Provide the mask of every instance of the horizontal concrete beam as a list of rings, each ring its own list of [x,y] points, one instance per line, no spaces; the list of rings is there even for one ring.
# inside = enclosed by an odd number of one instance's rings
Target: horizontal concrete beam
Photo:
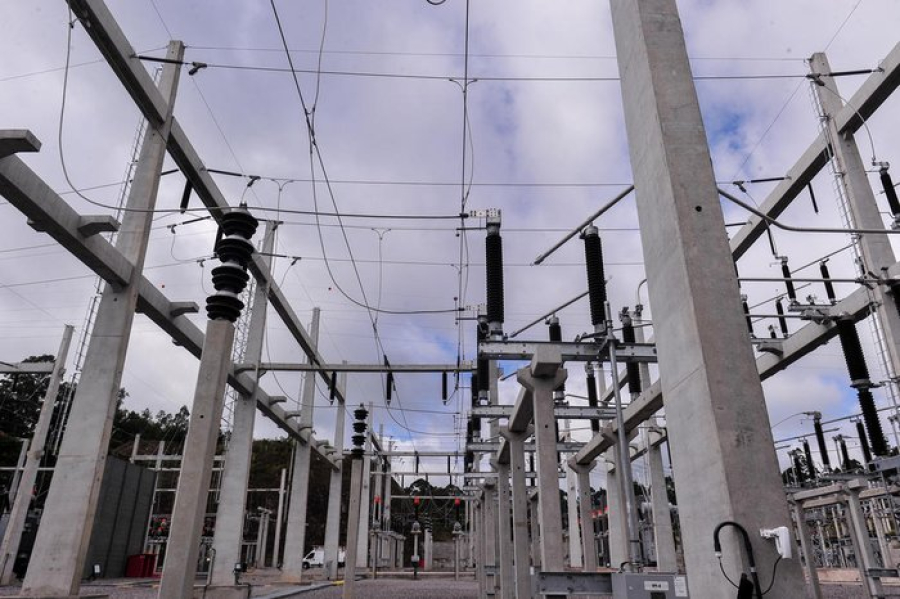
[[[477,441],[466,444],[466,449],[473,452],[490,453],[495,453],[501,448],[501,442],[497,441]],[[586,444],[579,442],[561,442],[556,445],[557,452],[572,453],[579,452]],[[524,450],[527,452],[535,452],[536,448],[533,442],[524,443]]]
[[[555,417],[558,419],[568,419],[579,420],[595,418],[606,419],[614,418],[614,408],[605,407],[573,406],[559,405],[555,407]],[[473,407],[469,413],[472,417],[487,418],[510,418],[513,414],[515,406],[509,405],[494,405],[490,406],[483,406]]]
[[[26,362],[12,363],[0,362],[0,374],[12,375],[21,374],[49,374],[54,369],[54,362]]]
[[[312,371],[329,373],[336,372],[361,373],[383,373],[387,372],[400,373],[439,373],[443,372],[452,373],[459,373],[475,372],[475,365],[469,361],[463,361],[459,365],[453,364],[392,364],[388,366],[381,364],[318,364],[300,363],[262,362],[258,366],[260,372],[273,371],[296,371],[303,372]],[[257,370],[257,365],[252,363],[237,363],[234,368],[239,371],[253,371]]]
[[[15,154],[21,152],[38,152],[42,144],[29,130],[4,130],[0,132],[0,158]]]

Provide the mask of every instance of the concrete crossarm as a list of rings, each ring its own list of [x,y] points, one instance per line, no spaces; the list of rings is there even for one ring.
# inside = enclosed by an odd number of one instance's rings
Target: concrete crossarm
[[[533,421],[534,410],[533,399],[533,394],[524,387],[521,388],[508,423],[508,427],[511,432],[518,433],[525,432]]]
[[[900,84],[900,43],[891,50],[880,66],[884,70],[872,73],[835,118],[838,130],[842,133],[854,133],[863,125],[863,119],[868,119],[885,101]],[[760,206],[760,211],[774,218],[778,217],[827,163],[827,142],[820,134],[808,147],[794,166],[790,168],[786,174],[786,179],[780,182]],[[758,216],[752,215],[744,226],[732,237],[730,244],[735,259],[740,258],[765,231],[766,225]]]
[[[791,365],[837,335],[836,328],[830,324],[819,324],[811,322],[783,341],[783,354],[779,356],[774,354],[762,354],[756,361],[758,371],[762,380]],[[625,430],[630,433],[656,412],[664,406],[660,381],[656,381],[649,389],[645,391],[625,409]],[[571,460],[574,464],[587,464],[614,445],[616,428],[614,423],[607,426],[591,439]],[[869,297],[866,288],[859,288],[832,308],[832,314],[847,313],[857,322],[869,314]],[[896,277],[900,272],[900,262],[889,269],[889,276]]]
[[[69,4],[77,16],[90,24],[84,29],[94,42],[142,113],[152,123],[157,124],[162,122],[166,104],[149,74],[140,60],[136,58],[136,53],[102,0],[69,0]],[[225,212],[232,210],[178,122],[173,117],[168,144],[168,150],[174,161],[191,184],[196,194],[207,207],[214,219],[219,220]],[[248,268],[258,283],[267,286],[269,298],[272,306],[313,364],[324,364],[323,360],[316,350],[313,342],[259,256],[254,256]],[[319,371],[322,380],[328,382],[331,373]],[[344,401],[343,393],[338,391],[337,398],[340,403]]]
[[[131,276],[132,267],[115,247],[100,235],[83,236],[78,230],[78,224],[84,218],[75,211],[15,155],[0,159],[0,194],[36,224],[98,275],[111,284],[124,285]],[[173,316],[173,312],[178,314],[183,303],[171,301],[150,281],[143,277],[137,282],[139,293],[137,310],[145,314],[195,357],[200,358],[204,340],[204,333],[184,315]],[[284,410],[270,402],[267,394],[259,388],[256,394],[259,409],[288,434],[305,442],[299,433],[297,425],[284,417]],[[252,396],[255,386],[252,379],[248,374],[235,374],[233,370],[229,377],[229,383],[241,394]],[[310,445],[325,458],[314,442]]]

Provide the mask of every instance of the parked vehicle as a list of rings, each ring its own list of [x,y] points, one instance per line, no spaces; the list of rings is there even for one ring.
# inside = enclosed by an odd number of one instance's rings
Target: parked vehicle
[[[325,551],[323,546],[316,546],[302,559],[302,566],[304,569],[308,569],[312,567],[323,567],[325,564]],[[338,553],[339,567],[344,567],[345,561],[345,549],[341,546]]]

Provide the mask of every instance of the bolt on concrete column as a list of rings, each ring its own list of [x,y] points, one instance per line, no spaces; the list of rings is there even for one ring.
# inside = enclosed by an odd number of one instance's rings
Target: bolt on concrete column
[[[509,445],[510,461],[509,468],[512,480],[512,524],[514,573],[515,581],[514,596],[520,599],[530,599],[532,590],[531,586],[529,544],[528,511],[528,490],[525,479],[525,462],[524,443],[526,438],[530,435],[530,431],[523,433],[512,433],[504,426],[499,432],[507,439]]]
[[[531,365],[518,371],[518,382],[533,394],[537,480],[539,496],[538,515],[540,527],[541,566],[545,571],[560,572],[564,570],[564,558],[558,478],[558,460],[553,391],[561,386],[566,379],[566,371],[560,367],[562,361],[557,348],[546,347],[538,350],[533,357]]]
[[[192,597],[198,561],[201,530],[207,509],[213,462],[224,404],[224,395],[227,378],[232,365],[231,354],[233,346],[235,327],[229,320],[208,320],[195,394],[191,409],[190,421],[183,455],[162,576],[158,596],[162,599],[188,599]]]
[[[7,585],[12,582],[15,559],[18,554],[20,543],[32,497],[32,492],[37,476],[51,422],[53,412],[62,379],[74,329],[72,325],[66,325],[44,397],[38,419],[35,425],[30,443],[27,448],[26,460],[17,485],[11,486],[9,494],[14,496],[0,551],[0,559],[3,563],[0,567],[0,584]]]
[[[709,547],[714,527],[722,521],[736,521],[751,531],[790,524],[761,385],[740,303],[740,296],[697,97],[675,0],[611,0],[612,12],[627,131],[651,306],[655,312],[654,327],[672,456],[678,475],[676,481],[684,543],[686,567],[692,595],[700,597],[723,597],[733,593],[733,587],[723,577]],[[797,561],[786,560],[779,567],[772,596],[801,597],[806,589]],[[751,534],[757,565],[760,572],[771,572],[777,555],[771,543]],[[740,571],[741,549],[737,537],[729,533],[722,549],[725,571]]]
[[[168,104],[163,125],[148,127],[132,182],[125,212],[115,245],[125,259],[133,265],[129,284],[119,289],[106,284],[96,315],[79,385],[72,401],[70,413],[41,523],[22,590],[23,594],[36,597],[77,595],[94,521],[113,421],[138,295],[137,283],[141,280],[157,194],[181,66],[177,64],[165,64],[158,88]],[[169,43],[166,58],[178,64],[183,58],[184,44],[174,41]]]
[[[232,428],[222,475],[213,544],[215,553],[210,580],[211,586],[232,586],[234,582],[233,568],[241,559],[247,491],[249,479],[256,409],[256,396],[241,396],[234,403]],[[261,359],[265,332],[267,305],[267,290],[265,285],[259,285],[255,288],[248,329],[247,343],[241,361],[258,364]],[[266,268],[270,266],[276,226],[275,221],[267,221],[261,256]],[[250,370],[249,375],[258,381],[259,373]]]
[[[629,561],[629,548],[627,534],[625,503],[622,497],[621,488],[617,478],[618,474],[616,467],[618,463],[617,449],[615,445],[609,451],[605,461],[607,465],[607,475],[606,479],[607,489],[607,509],[609,560],[609,567],[618,569],[622,563]]]
[[[677,563],[671,514],[663,465],[661,446],[654,438],[661,434],[655,431],[650,431],[648,438],[648,460],[650,475],[651,499],[651,505],[653,520],[653,530],[656,553],[657,570],[661,572],[677,572]]]
[[[569,468],[575,471],[577,482],[577,498],[580,522],[580,536],[582,540],[583,572],[595,572],[599,565],[596,539],[592,511],[592,497],[590,483],[590,473],[596,462],[590,464],[582,466],[569,464]]]
[[[515,599],[515,581],[513,569],[513,550],[510,522],[511,509],[510,490],[510,465],[497,462],[494,465],[498,474],[497,495],[498,501],[497,520],[500,580],[501,595],[502,599]]]
[[[295,446],[289,506],[288,511],[284,557],[281,580],[285,582],[299,582],[302,578],[302,560],[305,554],[305,540],[307,507],[309,487],[309,475],[312,449],[309,443],[312,438],[316,372],[309,371],[304,374],[299,425],[301,435],[306,441],[298,441]],[[318,343],[320,308],[314,308],[309,332],[312,343]]]
[[[343,470],[343,453],[346,410],[345,403],[341,403],[337,406],[335,422],[335,439],[334,446],[335,450],[334,459],[337,460],[338,469],[331,471],[330,476],[325,537],[325,553],[324,557],[327,580],[337,580],[339,560],[339,543]],[[346,390],[346,373],[341,373],[340,386]]]

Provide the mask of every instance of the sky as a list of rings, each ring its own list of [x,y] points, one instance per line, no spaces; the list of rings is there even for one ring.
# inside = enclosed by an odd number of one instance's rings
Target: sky
[[[320,351],[327,361],[414,363],[448,363],[475,357],[474,323],[452,313],[460,305],[469,317],[485,297],[483,210],[502,210],[507,331],[515,330],[586,290],[582,247],[576,237],[539,267],[532,260],[631,183],[609,4],[595,1],[473,0],[467,0],[366,2],[362,0],[312,0],[275,3],[298,77],[294,85],[272,6],[264,1],[109,0],[108,7],[139,55],[161,57],[173,37],[187,44],[186,61],[208,64],[192,76],[183,68],[174,112],[207,167],[247,175],[215,177],[229,201],[281,219],[273,274],[304,323],[321,307]],[[819,132],[805,58],[826,50],[834,70],[874,69],[897,42],[900,7],[894,0],[680,0],[680,10],[717,180],[737,194],[730,181],[783,176]],[[69,31],[66,3],[6,0],[0,4],[0,128],[31,129],[44,147],[21,158],[82,215],[104,212],[73,194],[73,187],[97,203],[116,204],[132,159],[140,114],[79,23]],[[56,351],[64,323],[82,333],[97,282],[89,270],[45,235],[32,230],[18,210],[3,202],[0,209],[0,356],[5,362]],[[462,447],[469,377],[444,406],[439,374],[396,376],[397,392],[386,409],[382,376],[351,374],[347,396],[352,404],[373,403],[376,428],[407,450],[455,450]],[[834,341],[763,384],[776,440],[811,432],[812,422],[799,413],[818,409],[827,420],[857,411],[839,347]],[[155,216],[145,275],[173,300],[202,302],[210,292],[214,227],[207,221],[183,224],[202,212],[196,198],[187,216],[164,211]],[[174,410],[191,402],[198,363],[143,316],[137,315],[123,379],[129,409]],[[633,307],[644,273],[633,195],[595,221],[601,230],[612,310]],[[834,177],[827,168],[814,179],[819,214],[804,194],[781,217],[785,223],[841,227]],[[898,98],[890,98],[868,124],[868,135],[858,137],[863,156],[898,163]],[[778,233],[777,250],[796,268],[848,245],[849,236]],[[304,357],[278,318],[270,315],[263,361],[298,362]],[[763,238],[739,262],[744,276],[780,276],[779,264]],[[295,408],[302,384],[299,375],[269,373],[261,381],[266,392],[290,398],[286,409]],[[586,299],[559,312],[564,340],[591,329]],[[785,292],[779,283],[743,284],[754,313],[771,314],[773,298]],[[177,173],[163,178],[157,207],[177,208],[185,180]],[[317,398],[316,435],[330,439],[334,412],[324,388]],[[874,379],[885,380],[868,324],[859,325]],[[828,262],[834,276],[853,276],[852,254],[843,250]],[[321,164],[314,162],[314,187],[304,106],[313,120]],[[568,392],[585,395],[580,365],[571,365]],[[500,384],[502,403],[513,403],[518,392],[514,377]],[[840,77],[840,92],[848,99],[866,78]],[[746,199],[762,202],[772,184],[753,184]],[[279,430],[260,416],[256,436],[278,436]],[[67,46],[70,50],[65,112],[60,120]],[[291,214],[287,210],[341,212],[344,218]],[[744,222],[746,213],[724,205],[728,223]],[[519,338],[546,339],[541,324]],[[474,215],[460,228],[461,199]],[[355,218],[352,214],[414,216],[427,218]],[[883,389],[875,393],[880,407],[891,405]],[[80,343],[75,343],[69,370],[75,372]],[[447,465],[439,459],[422,467],[442,471]],[[836,285],[840,297],[851,293],[854,285]],[[799,294],[825,296],[813,285]],[[851,424],[833,425],[855,438]],[[401,314],[370,312],[358,303]],[[773,321],[756,323],[760,337]],[[191,317],[203,329],[205,313]],[[143,62],[152,74],[159,63]],[[322,163],[331,185],[323,185]]]

